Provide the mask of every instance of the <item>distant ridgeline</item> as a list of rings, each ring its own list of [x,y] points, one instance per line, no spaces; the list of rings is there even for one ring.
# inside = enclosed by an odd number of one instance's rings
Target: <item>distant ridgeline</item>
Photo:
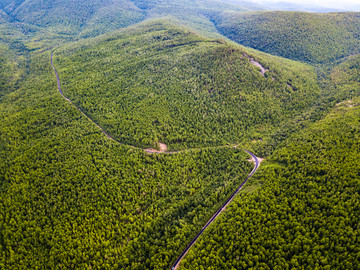
[[[214,16],[213,20],[219,32],[231,39],[245,46],[248,46],[271,54],[280,56],[295,60],[312,63],[328,63],[350,55],[360,53],[360,13],[335,13],[323,14],[296,12],[253,12],[249,13],[229,12],[224,12],[218,16]]]
[[[187,0],[180,1],[174,0],[167,1],[163,0],[154,1],[152,0],[94,0],[90,1],[86,0],[35,0],[31,1],[17,0],[3,0],[0,4],[0,9],[4,10],[12,21],[32,27],[32,31],[38,31],[42,32],[45,29],[54,34],[66,36],[67,35],[85,37],[92,37],[137,23],[146,19],[152,18],[167,17],[192,27],[203,33],[210,35],[214,35],[216,31],[209,17],[226,10],[240,11],[257,10],[262,8],[257,5],[246,1],[230,3],[226,1],[196,0],[195,1]],[[33,27],[40,27],[37,29]]]

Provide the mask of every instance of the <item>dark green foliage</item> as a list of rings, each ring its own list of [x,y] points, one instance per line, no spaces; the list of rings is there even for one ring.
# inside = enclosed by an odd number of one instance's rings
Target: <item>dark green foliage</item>
[[[261,10],[260,6],[250,2],[244,1],[236,1],[236,2],[220,0],[184,0],[180,1],[176,0],[161,0],[157,1],[149,0],[132,0],[132,2],[147,13],[149,18],[154,18],[165,17],[176,22],[192,28],[201,33],[211,37],[220,37],[216,29],[210,19],[213,16],[228,10],[238,11]]]
[[[122,142],[142,147],[156,147],[158,142],[166,143],[171,148],[175,149],[221,145],[228,143],[236,143],[253,134],[249,129],[262,127],[257,136],[267,133],[272,126],[309,107],[318,94],[319,90],[316,84],[315,75],[309,66],[268,56],[253,55],[246,51],[214,40],[209,40],[164,22],[158,22],[139,26],[109,37],[97,39],[56,50],[54,55],[55,65],[58,69],[63,92],[69,98],[98,124],[103,127],[115,138]],[[256,66],[250,63],[249,58],[255,58],[269,69],[263,77]]]
[[[226,10],[242,11],[245,10],[259,10],[260,7],[249,2],[239,2],[235,4],[231,4],[220,1],[199,0],[193,1],[189,0],[181,1],[176,0],[168,1],[136,0],[132,1],[128,0],[94,0],[90,1],[84,0],[36,0],[28,1],[6,0],[0,3],[0,9],[3,8],[6,12],[11,20],[18,27],[29,27],[38,34],[44,34],[44,28],[50,34],[60,35],[64,38],[83,38],[96,36],[121,28],[134,24],[149,18],[167,17],[198,30],[211,36],[216,35],[216,30],[209,18],[213,15]]]
[[[247,146],[248,148],[252,147],[253,151],[262,156],[268,156],[287,138],[292,134],[321,119],[327,115],[336,105],[343,104],[353,105],[352,100],[360,95],[360,55],[354,55],[345,60],[343,63],[334,67],[328,66],[328,70],[324,69],[326,77],[321,79],[322,94],[310,108],[304,112],[282,123],[274,130],[270,136],[266,137],[261,141],[258,141],[254,144]]]
[[[352,99],[360,95],[360,54],[351,56],[345,61],[331,70],[330,79],[331,91],[334,97],[334,101],[337,103],[347,100]]]
[[[16,89],[21,82],[21,80],[27,71],[26,64],[26,60],[28,57],[28,52],[22,42],[13,39],[4,33],[3,34],[2,30],[0,26],[0,102],[4,95]]]
[[[14,19],[25,23],[42,27],[54,32],[65,35],[74,35],[80,33],[85,36],[92,36],[101,34],[115,29],[133,24],[144,19],[144,13],[135,6],[128,0],[98,0],[94,1],[80,0],[75,1],[69,0],[46,0],[44,1],[27,1],[18,8],[9,13]]]
[[[346,103],[338,105],[326,118],[288,140],[285,147],[275,152],[256,176],[256,180],[267,183],[255,192],[238,198],[226,214],[214,225],[189,254],[182,269],[217,269],[230,268],[241,269],[253,267],[255,269],[357,269],[359,265],[360,243],[359,227],[360,199],[360,177],[359,173],[360,163],[359,143],[360,139],[360,99],[356,98],[353,104]]]
[[[214,17],[214,22],[220,33],[241,44],[247,46],[272,54],[296,60],[312,63],[328,63],[356,53],[360,53],[360,13],[334,13],[324,14],[293,12],[267,12],[245,13],[226,12]]]

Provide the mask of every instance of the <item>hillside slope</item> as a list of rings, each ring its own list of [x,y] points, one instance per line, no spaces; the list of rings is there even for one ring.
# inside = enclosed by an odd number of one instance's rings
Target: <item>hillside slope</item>
[[[332,91],[334,96],[337,102],[340,102],[344,100],[348,100],[356,97],[360,95],[360,54],[354,55],[348,58],[342,63],[331,70],[330,77],[330,81],[333,87]]]
[[[360,154],[359,150],[360,132],[360,98],[338,104],[327,117],[289,139],[285,145],[270,157],[256,176],[256,180],[265,184],[255,192],[239,197],[222,218],[217,222],[188,254],[181,269],[226,268],[303,269],[311,268],[332,269],[355,269],[359,266],[360,238],[359,231],[360,195]]]
[[[360,54],[356,55],[354,55],[350,57],[345,61],[341,64],[337,66],[332,70],[331,75],[331,81],[337,85],[359,84],[360,82]]]
[[[243,150],[226,147],[211,149],[195,150],[174,155],[150,155],[141,150],[119,144],[110,140],[94,125],[59,95],[53,71],[49,63],[50,53],[36,54],[30,52],[30,60],[18,66],[24,73],[21,83],[13,91],[4,93],[0,101],[0,269],[72,268],[115,269],[161,269],[168,268],[187,243],[215,211],[244,179],[251,170],[251,165],[247,160],[248,156]]]
[[[222,145],[226,143],[236,143],[254,135],[249,131],[257,128],[262,135],[270,132],[272,126],[309,107],[319,93],[316,81],[316,75],[311,67],[298,63],[264,55],[253,55],[242,49],[214,40],[207,39],[163,21],[159,21],[126,30],[110,37],[92,40],[78,45],[71,45],[55,50],[54,63],[58,70],[64,94],[112,136],[122,142],[142,147],[156,147],[158,142],[166,143],[172,149]],[[251,62],[254,58],[267,68],[265,75],[261,75],[261,70]]]
[[[219,32],[231,39],[245,46],[248,46],[271,54],[280,56],[295,60],[312,63],[328,63],[356,53],[360,53],[360,13],[332,13],[324,14],[293,12],[257,12],[247,13],[225,12],[218,16],[214,16],[213,20]]]

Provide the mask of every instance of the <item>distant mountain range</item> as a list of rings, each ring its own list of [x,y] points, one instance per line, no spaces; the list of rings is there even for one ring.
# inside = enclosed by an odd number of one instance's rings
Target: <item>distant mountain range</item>
[[[287,2],[267,2],[261,5],[267,10],[282,11],[297,11],[316,12],[320,13],[337,12],[341,12],[346,11],[342,9],[330,8],[322,6],[309,4],[302,4]]]

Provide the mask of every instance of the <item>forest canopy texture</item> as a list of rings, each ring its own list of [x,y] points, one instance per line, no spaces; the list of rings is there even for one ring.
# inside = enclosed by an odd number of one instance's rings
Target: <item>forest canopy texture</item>
[[[179,269],[356,269],[360,267],[359,204],[360,165],[359,160],[360,94],[359,13],[341,13],[264,12],[264,7],[247,1],[213,0],[180,1],[120,0],[2,0],[0,4],[0,269],[170,269],[181,253],[217,211],[223,211],[198,239],[180,263]],[[245,149],[264,159],[253,177],[246,178],[254,167]],[[221,207],[247,178],[246,184],[226,207]],[[59,77],[59,90],[51,59]]]

